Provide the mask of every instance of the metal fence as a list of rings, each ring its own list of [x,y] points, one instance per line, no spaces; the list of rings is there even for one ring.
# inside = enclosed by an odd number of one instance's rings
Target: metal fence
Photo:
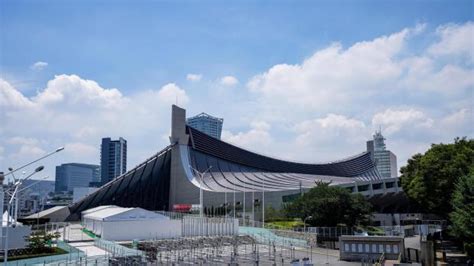
[[[68,252],[67,254],[48,256],[26,259],[10,261],[7,264],[10,266],[38,265],[43,265],[60,262],[71,262],[85,259],[86,256],[84,252],[62,241],[57,241],[57,247],[62,249]],[[4,265],[2,262],[0,265]]]
[[[99,238],[94,240],[94,245],[110,253],[112,257],[118,257],[137,256],[143,256],[144,254],[142,251],[125,247],[115,242],[102,239]]]

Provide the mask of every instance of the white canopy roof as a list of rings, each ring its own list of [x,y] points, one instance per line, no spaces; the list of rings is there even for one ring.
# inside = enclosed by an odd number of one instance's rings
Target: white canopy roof
[[[44,217],[53,213],[61,210],[67,208],[67,206],[56,206],[52,207],[30,215],[24,218],[27,219],[35,219],[44,218]]]
[[[82,216],[87,215],[87,214],[96,212],[104,209],[111,208],[118,208],[118,206],[114,205],[101,205],[103,206],[99,206],[94,208],[88,209],[82,212],[81,211]]]
[[[90,212],[82,216],[85,219],[90,219],[103,221],[134,220],[159,219],[170,219],[163,215],[150,211],[140,208],[126,208],[114,206],[110,206],[107,208],[103,208],[96,211]]]

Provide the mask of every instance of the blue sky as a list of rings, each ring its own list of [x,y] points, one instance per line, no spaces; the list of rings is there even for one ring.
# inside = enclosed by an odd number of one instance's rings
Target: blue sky
[[[0,104],[2,124],[0,146],[0,169],[20,164],[60,145],[66,145],[65,155],[48,161],[48,174],[54,175],[53,165],[70,161],[97,163],[100,136],[123,136],[129,140],[129,168],[165,145],[169,127],[169,105],[177,100],[191,115],[204,111],[224,118],[225,140],[259,152],[289,159],[307,161],[326,161],[345,157],[362,151],[375,128],[382,126],[387,138],[387,146],[398,154],[400,166],[415,152],[423,152],[432,142],[447,142],[458,136],[472,136],[473,75],[473,1],[165,1],[8,1],[0,0]]]

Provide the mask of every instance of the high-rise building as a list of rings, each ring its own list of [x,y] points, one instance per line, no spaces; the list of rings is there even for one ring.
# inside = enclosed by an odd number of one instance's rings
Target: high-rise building
[[[66,163],[56,167],[55,192],[72,192],[75,187],[89,187],[90,182],[95,182],[99,181],[99,166],[97,165],[86,164],[76,163]]]
[[[126,172],[127,156],[127,141],[121,137],[117,140],[111,140],[111,138],[103,138],[101,145],[101,165],[100,163],[101,171],[101,184],[104,184],[110,181],[116,177]]]
[[[376,164],[377,169],[380,174],[383,178],[397,177],[398,175],[397,160],[396,155],[392,152],[386,149],[385,139],[381,133],[381,131],[376,131],[373,136],[373,140],[367,141],[367,150],[370,154],[372,159]]]
[[[187,123],[189,126],[194,128],[206,134],[215,138],[220,139],[221,137],[222,128],[223,124],[223,118],[217,118],[205,113],[201,113],[193,117],[191,117],[187,119]]]

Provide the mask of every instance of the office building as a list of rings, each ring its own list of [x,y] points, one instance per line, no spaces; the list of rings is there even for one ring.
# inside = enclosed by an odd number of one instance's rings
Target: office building
[[[110,181],[116,177],[121,175],[126,172],[127,157],[127,141],[121,137],[117,140],[111,140],[111,138],[103,138],[101,145],[101,184],[104,184]]]
[[[99,166],[97,165],[86,164],[76,163],[66,163],[56,167],[55,192],[72,192],[75,187],[88,187],[91,182],[97,182],[99,179]]]
[[[205,113],[201,113],[193,117],[188,118],[187,121],[187,125],[217,139],[220,139],[221,137],[222,128],[223,124],[223,118],[220,118],[214,117]]]
[[[367,141],[367,151],[369,152],[372,159],[375,163],[378,171],[382,178],[386,178],[397,177],[398,175],[397,160],[396,155],[392,152],[386,149],[385,139],[379,130],[373,136],[373,140]]]

